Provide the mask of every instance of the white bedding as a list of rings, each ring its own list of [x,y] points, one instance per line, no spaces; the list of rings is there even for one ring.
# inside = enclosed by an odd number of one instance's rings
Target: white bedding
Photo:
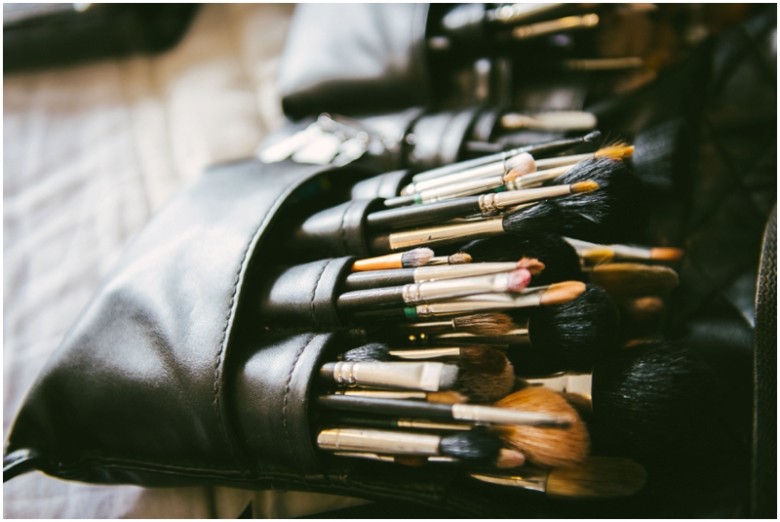
[[[273,82],[293,5],[217,5],[203,5],[183,40],[173,49],[160,55],[105,60],[72,67],[4,75],[3,192],[4,211],[3,422],[5,440],[15,414],[36,375],[117,258],[126,242],[179,187],[209,164],[252,155],[264,134],[280,125],[283,119]],[[256,495],[255,513],[265,517],[294,516],[348,505],[351,501],[313,496],[310,504],[296,496],[205,487],[150,489],[128,486],[99,486],[61,481],[34,472],[5,483],[3,493],[5,518],[197,518],[236,517]]]

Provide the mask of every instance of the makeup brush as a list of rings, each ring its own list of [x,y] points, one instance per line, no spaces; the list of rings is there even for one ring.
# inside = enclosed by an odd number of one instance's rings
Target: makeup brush
[[[563,467],[579,464],[587,457],[590,445],[588,430],[575,411],[559,393],[540,387],[530,387],[512,393],[495,403],[497,407],[527,411],[543,412],[573,419],[572,423],[568,428],[559,429],[525,426],[503,426],[494,428],[505,444],[523,453],[529,463],[547,467]]]
[[[513,156],[523,153],[529,153],[539,158],[586,143],[594,143],[601,139],[601,133],[596,130],[583,136],[556,140],[512,149],[464,161],[458,162],[421,172],[413,176],[412,181],[417,182],[438,177],[462,170],[468,169],[499,161],[503,162]]]
[[[318,405],[331,410],[376,414],[433,420],[464,421],[482,424],[546,427],[558,429],[568,429],[579,421],[573,410],[550,413],[542,411],[526,411],[514,406],[488,406],[469,404],[446,404],[427,402],[416,400],[403,400],[351,395],[334,395],[321,395],[317,399]]]
[[[537,259],[544,264],[544,270],[537,274],[532,272],[532,285],[544,285],[567,280],[582,280],[583,276],[580,266],[580,261],[574,248],[559,236],[549,234],[529,233],[520,235],[514,234],[508,234],[472,241],[463,246],[463,251],[469,253],[476,263],[487,262],[508,262],[516,259],[527,258]]]
[[[456,183],[442,185],[426,190],[417,191],[411,194],[389,198],[384,201],[384,206],[390,208],[416,204],[432,203],[440,200],[479,194],[485,192],[503,190],[520,177],[535,171],[535,167],[532,157],[526,153],[511,158],[510,164],[514,166],[507,170],[493,174],[482,174],[483,171],[488,173],[491,169],[497,170],[504,167],[489,164],[479,167],[480,173],[476,175],[467,174],[466,179],[460,180]]]
[[[620,351],[601,361],[593,368],[592,391],[594,440],[614,451],[648,461],[678,459],[685,461],[698,457],[709,459],[714,452],[723,450],[734,443],[727,440],[727,431],[720,423],[722,397],[720,384],[711,367],[695,355],[692,349],[682,343],[665,341],[643,343]]]
[[[604,499],[625,497],[634,495],[644,487],[647,473],[641,465],[631,460],[617,457],[592,456],[586,458],[580,463],[572,466],[544,469],[529,467],[521,471],[507,474],[470,473],[471,477],[487,483],[520,488],[544,493],[551,498],[584,499]]]
[[[413,226],[442,222],[460,217],[473,216],[490,216],[515,206],[547,199],[595,191],[600,187],[593,181],[585,181],[572,184],[551,186],[455,198],[443,201],[377,211],[368,215],[366,223],[372,230],[393,230]]]
[[[416,267],[423,266],[434,256],[434,252],[429,248],[423,247],[413,249],[402,253],[385,255],[368,258],[359,259],[354,262],[352,268],[353,272]]]
[[[427,392],[415,390],[385,390],[359,389],[335,390],[332,395],[361,398],[391,400],[406,400],[425,401],[430,403],[447,404],[463,404],[469,401],[467,397],[454,390],[435,392]]]
[[[351,318],[357,322],[372,322],[378,320],[415,320],[434,317],[491,311],[509,310],[530,307],[559,305],[573,300],[580,296],[586,288],[584,283],[577,281],[567,281],[543,287],[528,288],[520,294],[512,295],[502,293],[484,294],[462,297],[457,299],[401,308],[397,308],[354,313]]]
[[[618,160],[623,160],[633,155],[634,147],[623,143],[618,143],[601,148],[594,152],[589,153],[536,159],[529,155],[519,155],[515,158],[522,158],[523,162],[516,160],[513,164],[522,165],[521,178],[517,178],[511,183],[514,189],[535,187],[566,173],[572,166],[584,160],[596,158],[610,158]],[[410,183],[401,189],[400,196],[409,196],[425,192],[428,196],[457,191],[451,187],[467,180],[478,179],[490,174],[495,175],[504,172],[501,161],[484,165],[478,168],[467,169],[429,180]],[[414,203],[422,203],[421,199]]]
[[[337,308],[343,312],[351,312],[357,309],[370,309],[378,307],[389,307],[406,305],[413,306],[465,296],[484,293],[497,292],[519,293],[526,288],[531,278],[530,271],[524,268],[520,268],[509,272],[445,280],[405,284],[407,285],[346,292],[339,295],[337,299]]]
[[[534,113],[529,115],[516,112],[510,112],[502,115],[499,122],[502,128],[512,130],[524,129],[548,131],[586,131],[593,130],[597,124],[597,120],[594,114],[585,111],[565,110]]]
[[[534,308],[513,317],[515,329],[491,337],[469,333],[450,333],[429,335],[429,343],[455,345],[460,343],[475,344],[504,344],[511,346],[505,351],[518,372],[526,374],[533,372],[570,371],[589,372],[597,362],[607,357],[617,349],[619,334],[619,319],[617,309],[605,290],[593,285],[587,285],[585,292],[575,300],[555,306]]]
[[[320,370],[320,375],[324,380],[341,385],[379,388],[408,389],[433,392],[454,390],[474,402],[486,402],[495,400],[508,394],[512,389],[515,382],[514,371],[511,364],[503,354],[495,350],[464,350],[456,364],[450,364],[432,361],[418,362],[374,362],[370,361],[356,362],[342,361],[324,364]]]
[[[610,262],[618,260],[630,261],[634,260],[653,261],[668,263],[678,261],[684,254],[684,250],[673,247],[648,247],[616,244],[610,245],[602,245],[571,238],[563,238],[574,248],[586,264],[597,264]]]
[[[318,434],[317,443],[319,448],[328,451],[346,451],[371,452],[380,454],[422,456],[436,456],[440,455],[452,457],[466,463],[496,466],[501,455],[501,441],[494,435],[484,429],[476,428],[466,432],[440,435],[371,429],[343,428],[322,429]]]
[[[435,431],[470,431],[475,425],[467,423],[441,422],[419,419],[378,416],[358,416],[340,415],[334,420],[338,425],[354,427],[354,426],[375,428],[380,429],[398,429],[422,430]]]
[[[340,289],[346,292],[350,291],[427,282],[462,278],[509,272],[521,268],[528,269],[532,276],[537,275],[544,269],[544,265],[537,261],[533,262],[528,258],[516,262],[486,263],[471,263],[460,265],[423,266],[416,268],[381,270],[352,273],[346,276]]]
[[[613,299],[620,301],[640,296],[649,296],[653,295],[666,296],[680,283],[677,271],[665,266],[647,265],[639,263],[611,263],[603,265],[598,265],[590,271],[590,281],[606,290]]]
[[[467,264],[472,262],[472,257],[468,254],[464,252],[457,252],[448,256],[435,256],[426,262],[425,266],[455,265]]]
[[[598,184],[601,189],[585,194],[572,195],[543,201],[500,217],[467,223],[400,231],[374,237],[372,247],[374,251],[394,251],[425,245],[430,246],[511,233],[521,234],[531,232],[559,234],[589,240],[624,239],[637,235],[643,228],[645,218],[639,182],[629,172],[624,162],[604,158],[584,161],[573,168],[574,173],[567,175],[573,177],[587,171]]]
[[[448,320],[436,321],[429,321],[413,323],[403,323],[397,326],[404,330],[409,330],[420,333],[465,332],[489,337],[506,333],[515,327],[515,323],[511,316],[504,313],[496,312],[492,313],[472,314],[453,318]]]

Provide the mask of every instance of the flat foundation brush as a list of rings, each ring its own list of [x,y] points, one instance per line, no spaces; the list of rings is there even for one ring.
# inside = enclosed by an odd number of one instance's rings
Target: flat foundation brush
[[[567,281],[543,287],[528,288],[523,292],[515,296],[501,293],[491,294],[480,294],[452,300],[407,307],[354,313],[352,318],[355,322],[362,323],[379,320],[402,320],[411,321],[436,317],[494,311],[501,311],[540,306],[554,306],[574,300],[582,294],[586,288],[585,284],[577,281]]]
[[[404,400],[346,395],[324,395],[317,398],[317,404],[324,408],[339,411],[345,411],[434,420],[461,421],[483,424],[498,425],[547,427],[557,429],[569,427],[579,421],[573,410],[563,412],[549,413],[542,411],[525,411],[517,407],[491,406],[468,404],[445,404],[426,402],[415,400]]]
[[[405,268],[410,268],[423,266],[433,258],[434,252],[429,248],[424,247],[413,249],[407,252],[379,256],[368,258],[359,259],[354,262],[352,268],[352,272]]]
[[[413,176],[412,181],[417,182],[435,178],[463,170],[499,161],[503,162],[516,155],[523,153],[529,153],[537,157],[541,157],[574,147],[584,143],[595,143],[601,139],[601,133],[597,130],[580,137],[563,139],[517,148],[451,164],[422,172]]]
[[[470,473],[471,477],[484,482],[544,493],[550,498],[583,499],[605,499],[627,497],[636,494],[645,486],[647,472],[641,465],[629,459],[614,457],[593,456],[576,465],[549,469],[528,467],[519,472],[508,474]]]
[[[342,293],[337,299],[337,306],[340,312],[350,313],[360,309],[367,309],[408,305],[412,306],[455,298],[462,296],[493,292],[500,292],[519,293],[528,286],[532,275],[529,270],[522,268],[508,272],[463,278],[407,284],[402,286],[387,287],[368,290],[360,290]]]
[[[574,248],[585,264],[593,265],[615,261],[652,261],[664,263],[670,263],[678,261],[684,254],[684,250],[673,247],[648,247],[616,244],[608,245],[603,245],[570,238],[563,238]]]
[[[439,202],[377,211],[367,215],[367,225],[373,230],[393,230],[413,226],[442,222],[461,217],[472,216],[490,216],[519,205],[562,196],[591,192],[599,188],[597,182],[585,181],[573,184],[552,186],[485,194],[467,197],[461,197]]]

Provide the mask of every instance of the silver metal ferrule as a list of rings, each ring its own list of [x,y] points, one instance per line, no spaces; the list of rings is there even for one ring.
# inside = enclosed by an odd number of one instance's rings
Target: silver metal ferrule
[[[466,296],[475,294],[495,292],[504,292],[508,290],[511,278],[511,272],[500,272],[500,273],[438,281],[432,281],[408,284],[402,287],[402,296],[406,305],[414,305]]]
[[[481,481],[493,484],[521,488],[525,490],[535,491],[545,493],[547,480],[550,471],[538,470],[530,468],[519,474],[515,472],[511,475],[506,475],[479,473],[469,473],[471,477]]]
[[[448,388],[454,379],[452,373],[457,374],[457,367],[439,362],[360,362],[340,361],[332,364],[333,379],[338,385],[395,388],[428,391],[437,391]]]
[[[416,193],[418,200],[423,203],[431,203],[444,200],[479,194],[486,191],[493,190],[505,184],[504,175],[497,176],[483,177],[461,181],[456,183],[449,184]]]
[[[426,266],[416,268],[414,272],[414,278],[417,283],[442,280],[446,280],[484,275],[496,273],[513,271],[516,267],[516,263],[512,262],[482,262],[478,263],[469,263],[454,265]]]
[[[440,437],[436,435],[369,429],[334,428],[320,431],[317,438],[318,447],[325,450],[334,451],[344,451],[371,452],[379,454],[408,455],[415,455],[426,456],[439,454]]]
[[[539,171],[522,176],[519,177],[512,181],[506,182],[505,185],[508,190],[521,190],[538,187],[539,186],[546,182],[556,178],[569,171],[573,166],[563,166]]]
[[[452,415],[454,419],[484,424],[521,425],[556,427],[565,427],[571,425],[572,419],[544,413],[532,412],[500,407],[484,406],[469,404],[452,404]]]
[[[502,234],[504,233],[502,218],[496,218],[487,220],[453,225],[446,225],[393,233],[389,234],[388,239],[390,249],[394,251],[424,245],[435,245],[454,242],[467,238],[476,238]]]
[[[496,161],[460,171],[433,179],[410,183],[401,191],[401,195],[409,195],[435,189],[455,183],[494,176],[503,176],[505,173],[505,161]]]

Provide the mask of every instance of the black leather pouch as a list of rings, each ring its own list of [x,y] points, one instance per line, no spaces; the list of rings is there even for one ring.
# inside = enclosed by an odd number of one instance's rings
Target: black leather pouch
[[[348,114],[374,113],[379,111],[429,105],[430,100],[430,80],[428,76],[425,38],[428,4],[344,4],[335,9],[329,4],[302,4],[296,7],[283,55],[278,85],[285,113],[294,118],[325,112]]]

